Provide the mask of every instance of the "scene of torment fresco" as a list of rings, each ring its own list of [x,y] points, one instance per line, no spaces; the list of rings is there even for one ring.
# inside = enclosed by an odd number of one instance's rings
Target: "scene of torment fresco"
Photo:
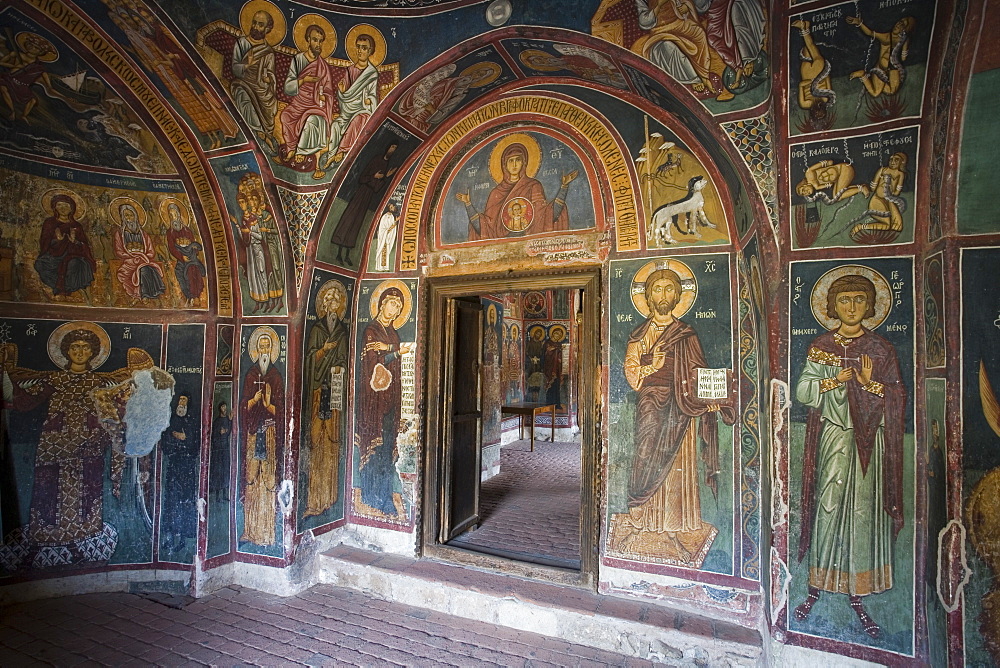
[[[990,183],[1000,16],[997,0],[928,1],[599,0],[511,3],[507,13],[473,0],[442,2],[15,0],[0,8],[0,583],[14,584],[114,571],[176,593],[200,594],[217,567],[250,563],[277,578],[313,558],[304,545],[346,542],[413,556],[435,538],[421,535],[431,456],[427,418],[442,399],[427,388],[434,358],[427,311],[432,286],[475,276],[543,277],[539,289],[481,293],[482,476],[493,475],[520,422],[501,413],[504,403],[554,404],[556,429],[592,437],[580,445],[596,464],[592,580],[596,589],[771,630],[771,640],[885,664],[988,665],[1000,661],[1000,623],[995,617],[994,441],[1000,434],[997,261],[1000,227]],[[544,286],[544,278],[587,271],[599,275],[596,295]],[[597,368],[593,381],[578,378],[585,361]]]

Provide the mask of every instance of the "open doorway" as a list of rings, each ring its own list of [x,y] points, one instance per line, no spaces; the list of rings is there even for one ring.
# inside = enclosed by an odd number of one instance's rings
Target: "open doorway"
[[[598,447],[594,417],[598,327],[598,283],[596,270],[566,274],[502,278],[431,279],[429,292],[428,381],[428,434],[423,547],[425,554],[568,582],[592,583],[597,550],[596,471]]]
[[[466,549],[531,563],[580,570],[581,439],[577,415],[577,362],[583,301],[580,289],[561,288],[478,296],[478,303],[462,302],[482,309],[481,396],[482,433],[477,523],[452,536],[447,544]],[[455,379],[459,394],[465,391],[466,378]]]

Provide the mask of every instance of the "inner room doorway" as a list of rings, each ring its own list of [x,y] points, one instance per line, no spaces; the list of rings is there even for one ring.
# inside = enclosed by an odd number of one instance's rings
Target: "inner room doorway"
[[[428,441],[422,551],[430,556],[568,583],[593,585],[597,554],[596,471],[599,449],[594,421],[598,339],[598,271],[594,270],[547,275],[431,279],[429,283],[428,392]],[[530,425],[533,416],[524,417],[524,438],[520,440],[516,414],[500,414],[523,406],[545,408],[536,419],[533,449]]]

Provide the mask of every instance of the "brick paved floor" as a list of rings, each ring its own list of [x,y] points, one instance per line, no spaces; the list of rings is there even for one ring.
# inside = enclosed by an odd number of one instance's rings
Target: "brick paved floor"
[[[579,443],[553,443],[536,441],[534,453],[529,451],[529,441],[523,440],[502,447],[500,473],[482,484],[480,496],[481,526],[452,540],[451,544],[519,559],[578,569],[580,565],[580,505],[581,451]]]
[[[233,586],[177,609],[134,594],[116,593],[80,595],[18,604],[0,609],[0,664],[5,666],[48,665],[178,666],[185,665],[242,666],[246,665],[431,666],[650,666],[649,662],[513,629],[470,621],[406,605],[372,599],[356,591],[322,584],[294,597],[277,597]]]

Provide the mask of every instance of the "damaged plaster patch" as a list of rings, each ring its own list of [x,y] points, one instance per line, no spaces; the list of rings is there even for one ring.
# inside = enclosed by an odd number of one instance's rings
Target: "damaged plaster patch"
[[[281,511],[284,516],[288,516],[293,511],[292,504],[294,497],[294,486],[291,480],[285,479],[281,483],[277,497]]]
[[[770,407],[772,450],[773,454],[772,459],[772,528],[777,528],[784,525],[788,520],[789,507],[786,498],[786,478],[781,475],[781,469],[787,465],[787,445],[782,438],[785,431],[785,418],[790,409],[789,387],[787,383],[778,379],[772,379],[770,390]]]
[[[786,564],[781,558],[777,550],[772,546],[770,551],[771,559],[771,594],[770,598],[771,614],[771,620],[777,620],[780,612],[787,604],[791,578],[789,570]]]

